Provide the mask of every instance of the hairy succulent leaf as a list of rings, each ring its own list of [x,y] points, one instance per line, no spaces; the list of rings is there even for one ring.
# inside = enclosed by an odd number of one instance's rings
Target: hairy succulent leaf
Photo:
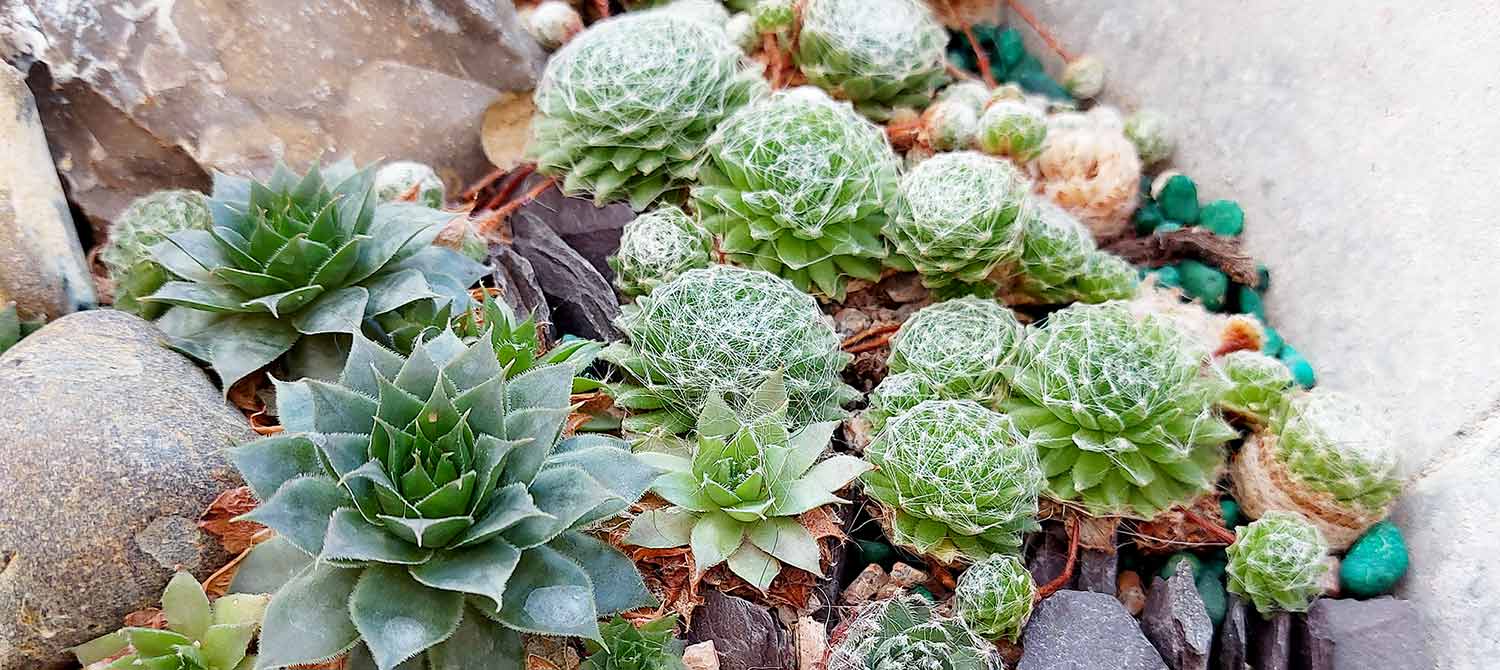
[[[919,597],[910,596],[880,601],[866,606],[859,611],[842,642],[832,650],[828,663],[829,670],[1001,670],[1003,664],[994,646],[968,627],[962,619],[941,617],[935,614],[929,604]]]
[[[1250,600],[1260,613],[1268,615],[1276,611],[1304,612],[1321,590],[1321,577],[1328,567],[1324,561],[1328,552],[1328,547],[1320,532],[1303,517],[1295,513],[1271,511],[1249,525],[1238,528],[1236,541],[1228,547],[1227,586],[1229,591]]]
[[[206,196],[196,191],[184,190],[163,190],[133,200],[110,225],[109,236],[99,254],[114,288],[114,307],[153,320],[165,310],[165,305],[140,302],[141,298],[152,294],[170,279],[166,269],[151,260],[151,248],[165,240],[168,235],[184,230],[208,230],[212,224]]]
[[[230,594],[210,602],[201,585],[188,572],[177,572],[169,582],[162,596],[162,609],[167,621],[167,630],[129,626],[76,647],[72,650],[82,665],[113,659],[106,667],[112,670],[126,670],[130,668],[149,668],[153,670],[247,670],[255,661],[255,656],[247,653],[266,609],[268,597],[261,595]]]
[[[1257,351],[1234,351],[1215,360],[1216,369],[1223,377],[1225,384],[1225,392],[1219,401],[1220,408],[1260,425],[1266,424],[1286,403],[1294,382],[1291,371],[1280,361]]]
[[[811,83],[830,92],[834,97],[851,101],[860,112],[880,122],[888,119],[896,108],[922,109],[929,103],[936,89],[948,79],[945,71],[947,34],[926,4],[917,0],[809,0],[802,5],[802,24],[793,58]]]
[[[618,251],[606,259],[616,275],[615,284],[625,296],[639,296],[691,269],[707,267],[712,261],[713,246],[711,236],[695,219],[676,206],[667,205],[640,215],[623,227]]]
[[[922,377],[926,387],[934,392],[933,398],[987,400],[1003,382],[1002,370],[1013,363],[1024,332],[1023,328],[1009,309],[991,299],[964,297],[932,304],[919,310],[905,321],[892,339],[889,367],[892,373],[910,372]]]
[[[4,352],[15,345],[24,337],[41,328],[44,322],[40,320],[28,320],[22,318],[14,302],[0,304],[0,354]]]
[[[1028,194],[1029,182],[1009,162],[968,151],[941,154],[922,162],[902,178],[890,220],[883,230],[895,248],[889,262],[898,268],[919,271],[926,286],[937,288],[954,283],[972,284],[982,282],[993,272],[1021,257],[1023,233],[1029,225],[1027,220],[1039,214]]]
[[[960,577],[954,593],[955,610],[975,631],[988,639],[1017,642],[1031,614],[1037,589],[1031,574],[1017,556],[997,555],[971,566]]]
[[[1399,492],[1400,482],[1396,472],[1397,458],[1391,430],[1372,409],[1347,394],[1323,390],[1317,390],[1293,396],[1275,422],[1275,455],[1299,484],[1331,496],[1341,504],[1365,514],[1383,514]]]
[[[637,626],[617,616],[614,620],[600,627],[602,642],[585,641],[590,653],[580,666],[578,670],[681,670],[685,668],[682,660],[683,642],[673,636],[677,621],[676,616],[668,616]]]
[[[1022,163],[1028,162],[1040,153],[1047,134],[1047,122],[1044,114],[1029,104],[1021,101],[997,100],[987,108],[979,119],[976,134],[976,141],[979,149],[988,154],[1007,157]]]
[[[929,387],[924,377],[915,372],[907,371],[889,374],[869,393],[869,406],[862,414],[874,433],[880,432],[891,417],[911,409],[923,401],[939,397],[935,390]]]
[[[1040,302],[1050,304],[1064,304],[1076,301],[1094,303],[1134,297],[1138,284],[1138,273],[1129,263],[1107,252],[1099,251],[1089,230],[1069,213],[1044,198],[1036,198],[1039,216],[1028,219],[1016,282],[1019,291]]]

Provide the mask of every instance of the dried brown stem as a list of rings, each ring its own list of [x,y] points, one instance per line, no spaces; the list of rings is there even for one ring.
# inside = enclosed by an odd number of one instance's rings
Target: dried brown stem
[[[981,76],[988,86],[993,87],[998,85],[991,68],[991,64],[987,53],[977,38],[970,23],[965,21],[961,27],[975,55],[979,66]]]
[[[1233,544],[1237,538],[1236,534],[1211,520],[1206,518],[1192,510],[1185,507],[1183,509],[1184,517],[1196,524],[1212,535],[1226,544]]]
[[[593,0],[593,6],[598,19],[601,20],[611,16],[610,0]]]
[[[1157,267],[1185,259],[1196,259],[1216,267],[1237,283],[1253,286],[1259,281],[1255,261],[1241,250],[1238,239],[1216,235],[1207,229],[1193,227],[1135,238],[1128,238],[1116,241],[1106,246],[1105,250],[1136,264]]]
[[[884,324],[870,327],[847,338],[842,342],[842,347],[848,350],[863,341],[873,337],[884,336],[893,333],[899,329],[899,324]]]
[[[507,171],[501,168],[495,168],[462,192],[459,196],[459,200],[466,201],[474,197],[483,189],[507,174]]]
[[[886,134],[894,149],[899,152],[905,152],[918,144],[924,125],[922,117],[918,116],[892,120],[886,126]]]
[[[1059,57],[1066,62],[1073,61],[1073,56],[1063,48],[1057,39],[1043,26],[1020,0],[1006,0],[1009,7],[1018,14]]]
[[[548,177],[520,197],[508,202],[504,206],[485,214],[476,224],[477,231],[482,235],[488,235],[514,212],[555,185],[557,181],[555,177]]]
[[[535,164],[528,163],[519,166],[509,174],[499,191],[479,210],[493,210],[509,200],[515,191],[530,175],[534,173],[536,168]]]
[[[1077,516],[1069,516],[1067,524],[1067,529],[1069,537],[1069,548],[1066,562],[1062,573],[1046,584],[1038,588],[1035,595],[1035,601],[1039,602],[1057,591],[1066,587],[1073,577],[1079,546],[1080,535],[1079,522]]]

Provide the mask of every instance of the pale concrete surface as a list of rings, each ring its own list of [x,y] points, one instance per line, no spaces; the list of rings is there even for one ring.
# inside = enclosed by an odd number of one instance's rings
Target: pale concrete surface
[[[1157,2],[1030,0],[1036,15],[1071,52],[1099,55],[1110,67],[1105,99],[1126,109],[1150,105],[1174,118],[1179,147],[1173,165],[1198,180],[1202,199],[1233,198],[1245,206],[1248,248],[1272,268],[1274,287],[1268,297],[1269,319],[1315,365],[1325,385],[1361,394],[1392,418],[1413,483],[1397,517],[1413,546],[1413,569],[1403,588],[1430,619],[1426,638],[1440,669],[1490,668],[1500,655],[1500,547],[1493,522],[1500,510],[1500,421],[1491,419],[1500,407],[1500,310],[1493,286],[1500,277],[1500,247],[1495,232],[1500,203],[1500,119],[1500,2],[1471,0],[1442,3],[1177,0]]]

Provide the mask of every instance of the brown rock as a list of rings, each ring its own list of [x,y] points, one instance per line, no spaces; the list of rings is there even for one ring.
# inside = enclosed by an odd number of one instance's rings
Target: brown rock
[[[684,650],[683,661],[687,670],[720,670],[719,658],[713,641],[710,640],[688,646]]]
[[[795,635],[797,658],[797,670],[823,670],[824,665],[823,661],[827,651],[827,631],[824,624],[810,617],[803,617],[796,622]]]
[[[721,654],[719,661],[723,670],[774,670],[790,667],[791,660],[785,632],[771,611],[764,606],[711,589],[706,594],[703,606],[695,612],[687,634],[687,642],[694,644],[710,640]]]
[[[890,578],[880,565],[871,563],[844,590],[842,597],[844,603],[850,605],[858,605],[871,601],[890,582]]]
[[[897,562],[892,567],[889,573],[892,582],[903,587],[910,587],[925,583],[930,579],[930,575],[926,572],[901,562]]]
[[[1138,616],[1144,608],[1147,600],[1140,576],[1136,572],[1127,570],[1120,573],[1117,582],[1118,593],[1117,597],[1128,612],[1133,616]]]

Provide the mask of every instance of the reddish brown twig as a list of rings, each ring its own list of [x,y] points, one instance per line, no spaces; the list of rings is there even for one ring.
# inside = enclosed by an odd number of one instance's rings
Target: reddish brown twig
[[[528,163],[519,166],[509,174],[496,195],[489,199],[480,210],[494,210],[510,199],[514,192],[530,175],[534,173],[536,168],[535,164]]]
[[[962,80],[975,80],[979,79],[972,74],[954,65],[950,62],[945,62],[945,68],[948,74],[955,79]]]
[[[997,86],[997,82],[992,71],[989,56],[977,38],[970,23],[966,21],[962,24],[962,29],[976,57],[982,78],[988,86],[993,87]]]
[[[762,38],[762,48],[765,53],[767,62],[766,69],[766,77],[773,89],[781,89],[784,85],[782,81],[784,68],[782,55],[775,33],[763,33]]]
[[[1235,533],[1208,519],[1190,509],[1184,507],[1183,510],[1184,517],[1201,527],[1216,538],[1222,541],[1226,544],[1232,544],[1236,541],[1237,537]]]
[[[1236,238],[1219,236],[1204,228],[1192,227],[1162,233],[1118,240],[1105,245],[1105,250],[1135,264],[1158,267],[1187,258],[1200,260],[1221,270],[1233,281],[1250,286],[1257,285],[1259,278],[1254,259],[1243,252]]]
[[[412,184],[397,200],[408,202],[414,202],[417,200],[421,187],[421,182],[419,181]]]
[[[482,190],[499,179],[507,174],[507,171],[501,168],[495,168],[462,192],[459,196],[460,201],[466,201],[474,197]]]
[[[1064,49],[1056,38],[1043,26],[1020,0],[1007,0],[1007,4],[1023,19],[1054,52],[1066,62],[1072,61],[1073,57]]]
[[[477,232],[482,236],[490,233],[511,214],[555,185],[557,181],[555,177],[548,177],[520,197],[508,202],[504,206],[487,213],[475,223]]]
[[[1078,517],[1070,516],[1067,523],[1067,530],[1069,537],[1069,548],[1066,562],[1062,573],[1052,580],[1037,589],[1034,600],[1039,602],[1057,591],[1066,587],[1073,577],[1078,552],[1080,535]]]
[[[873,337],[884,336],[893,333],[899,329],[899,324],[884,324],[870,327],[847,338],[843,341],[841,345],[846,351],[863,341]]]

